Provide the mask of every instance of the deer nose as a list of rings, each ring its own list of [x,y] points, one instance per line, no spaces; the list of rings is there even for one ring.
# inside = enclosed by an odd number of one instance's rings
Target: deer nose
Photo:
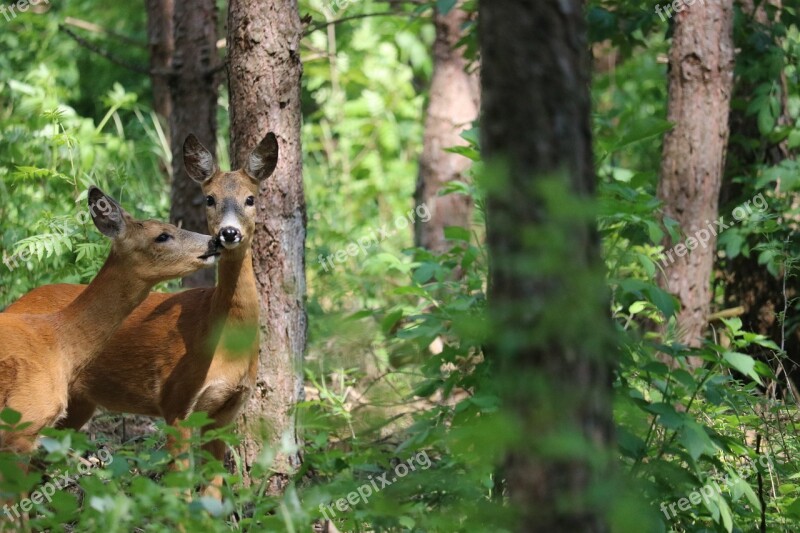
[[[220,236],[223,243],[233,243],[241,241],[241,233],[238,229],[231,227],[225,227],[220,232]]]

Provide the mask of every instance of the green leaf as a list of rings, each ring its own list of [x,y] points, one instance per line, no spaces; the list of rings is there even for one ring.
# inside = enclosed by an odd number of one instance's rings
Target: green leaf
[[[723,353],[723,359],[733,368],[739,372],[749,377],[758,383],[763,384],[760,377],[755,370],[755,360],[749,355],[736,352],[729,352],[731,351]]]
[[[450,226],[444,228],[444,235],[446,239],[451,240],[455,240],[467,242],[470,242],[471,236],[470,232],[465,228],[457,226]]]
[[[11,426],[18,424],[21,420],[21,413],[7,407],[0,411],[0,421],[1,421]]]
[[[192,508],[204,510],[214,517],[219,517],[223,515],[225,509],[221,501],[209,496],[203,496],[198,499],[194,500],[191,505]]]
[[[652,413],[659,415],[658,422],[667,429],[677,429],[682,427],[691,419],[684,413],[678,413],[671,404],[664,403],[654,403],[645,407],[646,410]]]
[[[618,282],[622,290],[636,296],[638,300],[646,299],[654,304],[665,317],[669,318],[674,315],[678,308],[677,301],[673,296],[651,283],[635,279],[625,279]]]
[[[742,328],[743,324],[741,319],[737,317],[731,318],[722,318],[721,321],[730,329],[731,333],[735,336],[740,333]]]
[[[180,422],[180,426],[188,428],[201,428],[210,425],[213,421],[206,412],[196,412],[191,414],[184,420]]]
[[[772,112],[771,108],[768,106],[764,106],[759,111],[757,119],[758,128],[760,133],[765,136],[769,134],[774,128],[776,123],[776,119]]]
[[[436,263],[426,262],[419,267],[413,274],[413,280],[417,283],[421,285],[426,283],[430,281],[434,274],[438,266]]]
[[[381,322],[381,329],[385,335],[389,335],[400,321],[403,317],[403,309],[398,309],[386,315]]]
[[[731,533],[733,529],[733,524],[732,513],[727,503],[721,494],[717,493],[716,496],[721,518],[723,523],[723,526],[728,533]]]
[[[673,125],[670,121],[652,118],[637,122],[630,130],[611,147],[609,151],[612,153],[616,152],[623,148],[646,139],[659,136],[672,129]]]
[[[791,518],[800,519],[800,498],[794,500],[788,505],[783,508],[784,513]]]
[[[642,311],[646,308],[647,302],[645,301],[637,301],[630,305],[628,310],[629,314],[634,315]]]
[[[398,519],[399,524],[408,530],[413,530],[416,523],[414,519],[408,516],[403,516]]]
[[[692,420],[688,420],[680,430],[679,442],[684,446],[692,458],[696,461],[702,454],[712,456],[716,453],[717,448],[706,432],[703,426]]]
[[[664,236],[663,230],[655,222],[647,220],[645,223],[647,227],[649,237],[652,243],[657,244],[661,243]]]
[[[445,15],[451,11],[455,6],[457,4],[457,0],[437,0],[436,5],[437,10],[440,14]]]

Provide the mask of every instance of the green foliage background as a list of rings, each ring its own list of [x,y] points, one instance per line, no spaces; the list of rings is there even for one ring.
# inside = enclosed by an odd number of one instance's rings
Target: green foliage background
[[[393,226],[412,209],[428,84],[432,74],[430,4],[423,4],[387,15],[378,15],[312,31],[304,41],[303,141],[309,218],[308,255],[310,343],[306,366],[307,400],[299,406],[305,462],[283,499],[266,498],[264,486],[242,488],[231,474],[224,504],[200,496],[187,503],[183,495],[223,469],[192,454],[192,471],[168,473],[162,431],[132,443],[51,431],[41,454],[49,475],[77,471],[81,455],[94,456],[105,445],[114,458],[37,508],[30,526],[37,530],[114,531],[233,530],[306,530],[328,506],[424,451],[432,462],[335,517],[340,531],[500,531],[512,528],[501,464],[503,452],[516,435],[491,386],[491,365],[483,359],[482,347],[493,334],[484,317],[487,259],[483,244],[481,191],[468,184],[454,187],[454,193],[473,195],[478,206],[473,227],[448,229],[454,248],[440,258],[412,247],[412,228],[402,228],[375,248],[327,272],[318,261],[385,225]],[[652,1],[593,1],[587,12],[592,40],[612,43],[618,50],[615,68],[594,77],[596,155],[600,187],[599,216],[612,299],[609,305],[622,340],[614,386],[619,470],[597,493],[616,531],[756,531],[763,516],[769,531],[796,531],[800,520],[795,403],[768,398],[762,386],[775,379],[773,367],[751,357],[756,348],[778,360],[787,358],[775,342],[743,330],[738,319],[726,320],[705,346],[693,351],[647,334],[645,324],[672,322],[677,302],[654,283],[663,234],[676,232],[674,222],[661,219],[656,193],[662,133],[666,132],[666,57],[670,28],[654,14]],[[101,185],[138,216],[167,218],[169,152],[161,125],[150,108],[148,79],[91,54],[58,29],[67,16],[85,19],[136,40],[141,47],[89,33],[88,38],[133,63],[147,64],[143,5],[76,0],[0,23],[0,249],[4,259],[25,250],[33,255],[13,271],[0,264],[0,308],[42,283],[90,281],[108,249],[93,227],[76,223],[88,184]],[[756,153],[783,139],[792,150],[800,146],[799,37],[796,11],[785,5],[781,23],[766,28],[737,13],[737,83],[751,89],[733,104],[757,121],[757,135],[731,140]],[[732,192],[723,211],[764,190],[770,201],[768,215],[737,226],[719,239],[722,258],[755,253],[764,267],[793,278],[797,251],[784,218],[794,214],[793,194],[800,183],[796,162],[790,158],[777,166],[732,160],[726,185]],[[722,492],[669,518],[661,509],[727,474]],[[696,374],[666,366],[659,354],[703,357],[707,365]],[[0,466],[16,496],[40,483],[35,477],[12,476],[13,462],[7,458]],[[350,3],[337,17],[384,13],[386,5],[364,1]],[[323,0],[302,0],[300,9],[320,24],[327,19]],[[785,75],[791,124],[779,124],[776,110]],[[475,129],[467,134],[476,177],[484,173]],[[220,101],[220,153],[226,161],[227,103]],[[765,453],[771,457],[770,467],[744,468]],[[267,473],[272,457],[268,449],[258,466]],[[449,9],[455,2],[438,0],[439,9]],[[788,302],[787,324],[798,303]],[[474,31],[466,43],[476,48]],[[781,194],[771,192],[780,178]],[[202,425],[201,415],[188,424]]]

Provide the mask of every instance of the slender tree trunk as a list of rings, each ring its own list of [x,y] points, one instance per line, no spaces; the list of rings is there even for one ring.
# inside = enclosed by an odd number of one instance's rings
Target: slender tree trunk
[[[607,531],[602,504],[591,497],[607,472],[587,458],[608,456],[612,441],[610,319],[595,222],[591,215],[595,184],[590,119],[590,54],[581,0],[484,0],[480,5],[480,37],[482,53],[482,145],[487,168],[487,233],[490,255],[490,313],[495,333],[487,352],[497,368],[496,385],[508,411],[516,416],[518,430],[504,466],[511,500],[516,504],[520,521],[517,531]],[[579,440],[594,452],[571,455],[556,443],[568,438]]]
[[[305,264],[306,213],[302,174],[301,129],[301,68],[299,44],[303,32],[296,0],[278,0],[265,4],[257,0],[230,0],[228,21],[229,79],[231,119],[231,157],[234,168],[242,166],[245,158],[269,130],[275,132],[280,142],[280,156],[276,173],[263,184],[259,202],[259,217],[253,250],[256,274],[261,296],[261,353],[257,388],[246,406],[240,425],[240,433],[244,439],[239,451],[248,473],[264,444],[278,451],[282,442],[297,443],[293,409],[303,395],[302,362],[306,345],[306,318],[304,302],[306,293]],[[270,493],[281,493],[290,473],[299,463],[298,454],[279,454],[272,468],[276,473],[270,484]],[[267,431],[265,442],[258,433],[259,428]]]
[[[719,196],[728,140],[730,103],[733,83],[734,52],[733,33],[733,0],[707,0],[704,5],[696,4],[674,15],[675,25],[669,60],[669,89],[668,118],[675,126],[665,137],[658,197],[664,202],[664,215],[678,221],[686,241],[665,243],[667,251],[661,263],[665,273],[658,282],[680,298],[681,310],[677,316],[681,342],[691,346],[699,346],[706,327],[711,298],[710,283],[715,255]],[[700,239],[706,240],[705,246],[697,244]]]
[[[170,119],[170,138],[173,172],[171,218],[174,223],[193,231],[206,232],[208,227],[205,214],[205,204],[202,192],[195,182],[186,175],[183,162],[183,142],[191,132],[214,154],[216,150],[216,141],[218,86],[216,71],[219,62],[216,49],[217,12],[214,0],[183,0],[175,3],[172,28],[174,43],[170,81],[171,110]],[[185,285],[191,287],[214,286],[214,270],[203,270],[184,280]]]
[[[450,181],[466,181],[465,173],[471,166],[471,161],[465,157],[445,150],[449,148],[467,144],[459,135],[477,118],[479,102],[479,82],[476,74],[468,73],[463,47],[457,45],[463,34],[462,27],[468,20],[469,14],[457,6],[445,14],[436,11],[434,17],[436,36],[434,47],[434,70],[427,113],[424,142],[415,197],[416,205],[426,205],[431,216],[430,221],[424,222],[418,218],[415,225],[415,238],[417,245],[440,253],[448,249],[443,229],[450,226],[469,227],[473,207],[470,197],[456,193],[439,196],[440,190]]]
[[[146,0],[148,46],[150,57],[151,83],[152,87],[153,106],[155,110],[164,120],[168,120],[171,114],[171,101],[169,81],[167,74],[171,66],[173,51],[172,23],[174,9],[173,0]]]

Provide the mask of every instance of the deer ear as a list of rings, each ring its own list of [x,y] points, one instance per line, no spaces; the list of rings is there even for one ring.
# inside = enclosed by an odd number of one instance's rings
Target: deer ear
[[[89,210],[95,225],[102,234],[112,239],[116,239],[125,231],[127,214],[115,200],[96,187],[90,187],[88,194],[88,202]]]
[[[248,158],[244,169],[247,174],[258,181],[262,181],[271,176],[277,166],[279,153],[279,147],[277,139],[273,132],[269,132],[260,143],[256,149],[252,152]]]
[[[211,178],[217,172],[218,167],[214,157],[200,142],[192,133],[186,139],[183,146],[184,166],[189,177],[201,184]]]

